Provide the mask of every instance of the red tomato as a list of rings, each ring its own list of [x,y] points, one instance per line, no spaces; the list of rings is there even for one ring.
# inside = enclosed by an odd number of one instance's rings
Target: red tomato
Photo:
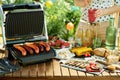
[[[60,47],[61,44],[59,40],[55,41],[55,47]]]
[[[87,53],[87,56],[90,57],[92,55],[89,53]]]
[[[85,52],[84,56],[87,57],[88,56]]]
[[[51,46],[55,46],[55,42],[53,41],[51,41]]]
[[[66,46],[64,47],[69,47],[70,45],[70,43],[68,42],[64,42],[62,45]]]

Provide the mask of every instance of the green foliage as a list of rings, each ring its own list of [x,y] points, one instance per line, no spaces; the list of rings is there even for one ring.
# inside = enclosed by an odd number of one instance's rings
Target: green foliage
[[[75,27],[74,32],[75,34],[75,31],[79,22],[81,14],[81,12],[79,8],[79,7],[74,6],[73,0],[55,0],[52,7],[50,8],[49,8],[45,6],[44,5],[45,9],[44,8],[45,12],[46,18],[47,23],[48,35],[56,35],[56,34],[60,37],[66,40],[68,40],[68,39],[71,35],[69,33],[66,29],[66,25],[68,22],[72,22],[73,23]]]
[[[60,36],[62,31],[65,29],[65,24],[64,20],[66,16],[66,14],[64,14],[68,11],[66,11],[66,7],[63,0],[59,1],[60,0],[56,0],[56,2],[54,2],[53,6],[50,8],[45,7],[45,11],[47,26],[49,36],[50,35],[55,35],[56,34]]]
[[[70,5],[74,5],[74,0],[64,0],[68,3],[70,3]]]
[[[15,0],[15,2],[13,3],[17,4],[28,3],[32,3],[34,1],[32,0]]]

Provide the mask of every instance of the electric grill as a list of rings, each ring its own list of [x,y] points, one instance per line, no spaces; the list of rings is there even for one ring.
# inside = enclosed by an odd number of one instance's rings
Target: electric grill
[[[49,51],[45,51],[44,49],[44,51],[39,53],[40,54],[35,54],[35,53],[31,55],[29,54],[26,55],[28,56],[22,56],[19,51],[16,50],[16,49],[12,46],[16,44],[20,44],[24,45],[26,43],[30,43],[34,42],[45,41],[45,43],[48,39],[47,31],[44,15],[44,11],[42,7],[35,4],[30,5],[29,3],[29,5],[25,4],[26,5],[22,4],[24,5],[15,5],[3,6],[3,10],[8,10],[8,13],[6,14],[5,25],[5,30],[3,26],[3,33],[6,33],[3,36],[4,44],[5,44],[7,48],[9,53],[8,58],[11,59],[11,58],[16,60],[21,64],[23,65],[32,64],[45,61],[55,57],[56,55],[56,54],[53,48],[51,48],[51,46]],[[22,8],[24,9],[20,9],[20,7]]]

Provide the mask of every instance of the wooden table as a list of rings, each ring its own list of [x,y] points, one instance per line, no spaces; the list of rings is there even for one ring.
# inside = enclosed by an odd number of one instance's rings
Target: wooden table
[[[97,80],[97,79],[99,80],[101,78],[105,78],[105,80],[120,80],[120,73],[109,73],[105,71],[98,76],[96,76],[92,74],[86,73],[79,71],[78,71],[71,69],[63,67],[60,65],[59,60],[53,59],[52,60],[45,62],[37,64],[26,66],[21,66],[21,69],[15,72],[7,74],[3,77],[4,80],[10,78],[8,79],[10,80],[10,79],[13,80],[15,80],[21,78],[25,78],[29,80],[31,80],[33,78],[48,79],[49,79],[53,80],[54,77],[54,80],[56,80],[56,79],[58,80],[62,78],[65,80],[67,79],[68,80],[69,78],[71,79],[75,79],[73,78],[78,79],[76,78],[80,79],[79,78],[83,80],[85,79],[86,80],[88,77],[88,80],[90,80],[90,77],[93,80]],[[13,78],[15,79],[11,79],[11,78]],[[1,80],[2,78],[0,79]]]

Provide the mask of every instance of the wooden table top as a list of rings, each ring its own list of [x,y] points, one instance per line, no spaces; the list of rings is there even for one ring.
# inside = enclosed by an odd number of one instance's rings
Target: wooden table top
[[[65,77],[63,76],[69,77],[73,77],[71,76],[75,77],[79,77],[86,76],[84,77],[90,76],[95,77],[95,75],[83,72],[68,68],[64,67],[61,66],[59,60],[53,59],[51,60],[49,60],[49,61],[37,64],[25,66],[21,66],[20,70],[17,71],[12,73],[6,74],[5,77]],[[120,76],[120,73],[110,73],[106,71],[102,72],[99,76],[118,76],[116,77]]]

